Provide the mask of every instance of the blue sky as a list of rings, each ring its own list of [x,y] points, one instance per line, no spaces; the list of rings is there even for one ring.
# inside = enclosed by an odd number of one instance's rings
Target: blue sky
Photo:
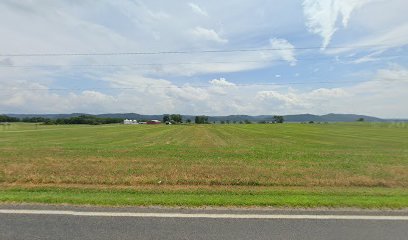
[[[0,2],[0,113],[59,113],[82,112],[90,113],[133,112],[148,114],[172,113],[222,115],[233,114],[294,114],[301,113],[324,114],[333,112],[364,114],[390,118],[408,118],[408,66],[408,14],[408,2],[404,0],[320,0],[184,1],[141,1],[136,0],[100,1],[85,0],[81,1],[19,1],[5,0]],[[185,53],[135,54],[114,54],[114,53],[137,53],[178,52]],[[90,53],[87,55],[62,55],[73,53]],[[45,56],[30,56],[30,54],[45,54]],[[98,53],[113,53],[112,55],[98,55]]]

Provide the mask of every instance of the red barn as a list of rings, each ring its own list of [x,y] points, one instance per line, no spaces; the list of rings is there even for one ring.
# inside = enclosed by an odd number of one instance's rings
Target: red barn
[[[159,124],[162,122],[158,120],[150,120],[145,123],[150,124]]]

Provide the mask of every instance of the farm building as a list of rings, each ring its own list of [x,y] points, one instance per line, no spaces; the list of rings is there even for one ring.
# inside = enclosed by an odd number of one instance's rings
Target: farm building
[[[140,124],[136,121],[138,120],[131,120],[125,119],[123,122],[123,124]]]
[[[162,122],[158,120],[151,120],[146,122],[148,124],[159,124]]]

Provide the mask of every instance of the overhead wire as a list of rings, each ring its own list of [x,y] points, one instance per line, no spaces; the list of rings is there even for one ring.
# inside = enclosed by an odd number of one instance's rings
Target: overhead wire
[[[0,57],[35,57],[70,56],[102,56],[125,55],[148,55],[171,54],[185,54],[208,53],[221,53],[244,52],[274,51],[293,50],[306,50],[321,49],[321,47],[292,47],[288,48],[269,48],[247,49],[212,50],[173,51],[139,52],[116,52],[94,53],[26,53],[0,54]],[[126,64],[83,64],[61,65],[54,64],[48,65],[0,65],[0,67],[25,68],[50,67],[124,67],[147,66],[183,65],[208,64],[251,63],[257,63],[262,62],[269,63],[275,61],[288,61],[284,59],[275,59],[273,60],[267,60],[229,61],[195,62],[140,63]],[[0,91],[22,91],[26,90],[35,91],[75,91],[98,90],[134,90],[142,87],[147,88],[185,88],[189,87],[204,88],[213,87],[217,85],[194,85],[172,86],[165,86],[145,85],[140,87],[117,87],[95,88],[0,88]],[[250,84],[235,84],[231,86],[235,87],[266,86],[289,85],[326,84],[353,83],[363,82],[361,81],[324,81],[306,82],[301,82],[258,83]],[[384,47],[388,45],[362,45],[360,46],[337,46],[327,47],[324,49],[347,49],[356,48],[379,47]],[[312,60],[339,60],[338,58],[299,58],[295,61]],[[404,55],[389,55],[387,56],[378,56],[374,58],[407,57]],[[347,57],[343,57],[342,60],[358,59],[362,57],[359,56],[351,56]]]
[[[367,45],[345,46],[329,46],[324,48],[315,46],[309,47],[296,47],[274,48],[258,48],[236,49],[204,50],[200,50],[160,51],[143,52],[141,51],[107,52],[69,52],[65,53],[61,52],[41,53],[0,53],[0,57],[43,57],[66,56],[104,56],[127,55],[150,55],[173,54],[178,54],[217,53],[223,53],[246,52],[274,51],[294,50],[298,50],[335,49],[350,49],[361,48],[384,47],[390,46],[392,45],[381,44],[379,45]]]
[[[140,86],[136,87],[106,87],[84,88],[0,88],[0,91],[79,91],[102,90],[125,90],[148,89],[152,88],[154,89],[158,88],[159,89],[168,89],[199,88],[204,88],[219,87],[228,88],[241,87],[264,86],[277,86],[294,85],[317,84],[328,84],[351,83],[362,83],[368,81],[354,81],[348,80],[350,81],[324,81],[302,82],[289,82],[267,83],[261,83],[241,84],[221,85],[209,84],[205,85],[193,85],[187,84],[189,85],[175,86],[177,85],[169,86],[145,85]],[[384,80],[371,80],[368,82],[384,82]],[[399,79],[393,79],[387,78],[387,80],[401,80]]]
[[[251,63],[263,63],[284,62],[288,62],[288,60],[282,59],[272,59],[268,60],[254,60],[232,61],[212,61],[190,62],[174,62],[152,63],[142,63],[120,64],[53,64],[31,65],[26,65],[0,64],[0,68],[69,68],[103,67],[135,67],[158,66],[181,65],[191,65],[214,64],[228,64]],[[314,61],[318,60],[337,61],[341,62],[344,61],[348,61],[363,58],[359,56],[350,56],[339,58],[334,57],[314,58],[315,57],[307,58],[297,58],[294,60],[295,62],[302,61]],[[395,54],[396,55],[378,56],[374,59],[385,59],[403,57],[408,57],[407,55]]]

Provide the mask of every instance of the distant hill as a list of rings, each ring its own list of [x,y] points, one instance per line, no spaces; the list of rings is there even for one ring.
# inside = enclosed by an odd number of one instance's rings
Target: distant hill
[[[324,121],[322,117],[322,116],[315,115],[309,114],[299,114],[297,115],[288,115],[284,116],[284,120],[287,122],[307,122],[309,121],[320,122]],[[356,117],[356,119],[354,121],[358,119]]]
[[[402,121],[408,121],[408,119],[383,119],[375,117],[362,115],[352,114],[337,114],[331,113],[324,115],[303,114],[289,115],[284,115],[285,122],[307,122],[311,121],[318,122],[354,122],[358,119],[363,117],[366,122],[379,122]],[[232,121],[238,122],[247,120],[253,122],[268,121],[272,121],[274,115],[261,115],[257,116],[243,115],[230,115],[226,116],[209,116],[209,122]],[[164,115],[146,115],[134,113],[109,113],[107,114],[99,114],[93,115],[97,117],[112,118],[134,119],[139,120],[149,120],[156,119],[161,120]],[[71,114],[5,114],[9,116],[20,118],[20,119],[30,117],[41,117],[53,119],[62,118],[68,118],[77,116],[82,115],[90,115],[92,114],[78,113],[73,113]],[[183,115],[184,120],[190,119],[194,122],[195,115]]]
[[[24,118],[40,117],[47,118],[51,119],[64,118],[76,117],[82,115],[90,115],[92,114],[78,113],[73,113],[69,114],[4,114],[11,117],[16,117],[21,119]]]
[[[290,115],[284,116],[286,122],[305,122],[309,121],[320,122],[352,122],[356,121],[360,118],[362,118],[367,122],[386,122],[390,120],[369,116],[364,115],[348,114],[339,114],[329,113],[331,114],[321,115],[304,114],[294,115]]]
[[[350,122],[355,121],[360,118],[364,118],[365,121],[372,122],[379,122],[386,121],[388,120],[378,118],[376,117],[362,115],[348,114],[336,114],[330,113],[332,114],[323,115],[320,117],[324,120],[322,121],[333,122]]]

